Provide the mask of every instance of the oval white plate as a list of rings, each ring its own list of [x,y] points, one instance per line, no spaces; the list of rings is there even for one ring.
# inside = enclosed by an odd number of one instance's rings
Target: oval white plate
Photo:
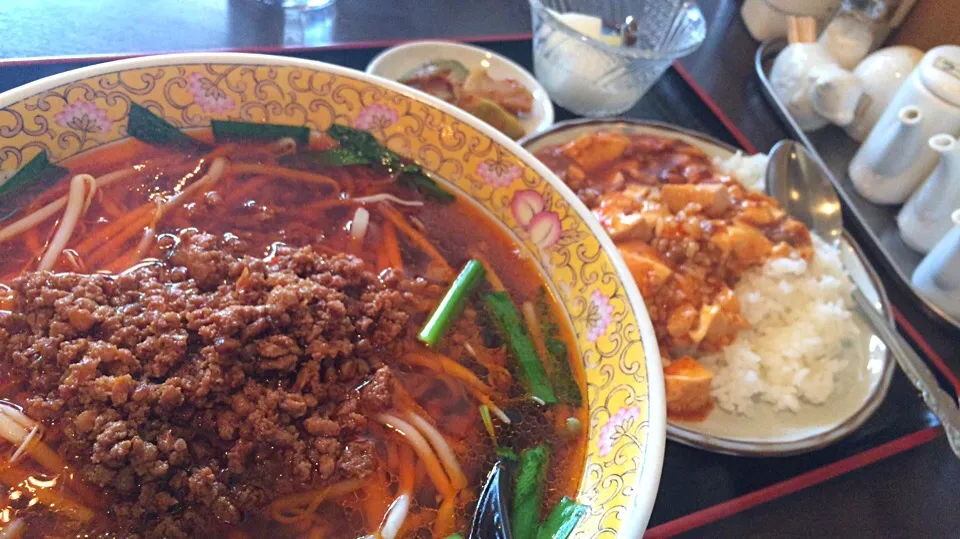
[[[886,346],[869,328],[869,324],[854,310],[860,332],[846,357],[848,365],[838,376],[834,393],[823,405],[802,404],[798,412],[778,412],[766,403],[758,404],[750,416],[739,415],[715,408],[704,421],[694,422],[668,419],[667,438],[692,446],[721,453],[750,456],[787,456],[821,448],[838,440],[855,430],[870,417],[886,396],[894,369],[894,363],[888,356]],[[725,159],[736,153],[735,149],[711,137],[662,123],[624,119],[605,120],[576,120],[559,123],[549,131],[522,139],[519,143],[532,153],[545,147],[568,142],[582,135],[601,130],[620,131],[631,134],[649,134],[681,139],[698,147],[710,156]],[[882,283],[855,243],[846,236],[841,240],[840,257],[852,280],[885,316],[892,320],[892,313]]]
[[[554,123],[554,108],[545,90],[529,72],[511,60],[490,51],[477,47],[459,43],[443,41],[414,41],[387,49],[374,58],[366,68],[367,73],[383,77],[395,81],[410,71],[431,60],[449,59],[458,61],[471,71],[485,67],[494,79],[511,78],[523,85],[533,94],[534,101],[531,114],[519,119],[527,136],[545,130]]]

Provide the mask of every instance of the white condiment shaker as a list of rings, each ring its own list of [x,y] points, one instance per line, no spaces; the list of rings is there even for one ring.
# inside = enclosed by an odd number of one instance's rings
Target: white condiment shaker
[[[865,144],[858,151],[850,165],[848,171],[855,188],[864,198],[879,204],[890,204],[903,202],[910,194],[922,178],[915,178],[904,173],[915,163],[918,146],[926,141],[923,128],[924,116],[919,107],[915,105],[908,105],[897,111],[896,123],[889,123],[875,128]]]
[[[844,128],[851,138],[860,142],[864,141],[896,94],[900,87],[920,62],[924,52],[914,47],[901,45],[878,50],[869,55],[857,65],[853,73],[861,82],[865,97],[858,104],[853,122]]]
[[[880,204],[902,204],[930,173],[936,164],[937,154],[927,146],[926,141],[935,134],[944,133],[956,135],[960,132],[960,46],[947,45],[934,48],[926,53],[920,63],[903,84],[851,162],[848,171],[858,192],[870,201]],[[917,107],[922,118],[921,136],[911,137],[908,143],[899,143],[890,147],[891,134],[902,128],[901,110],[909,106]],[[892,150],[898,154],[892,163],[878,157]],[[888,165],[895,165],[878,171],[875,165],[881,161]]]
[[[912,276],[911,280],[914,287],[930,301],[951,315],[960,317],[960,208],[952,213],[952,228],[936,245],[917,267]]]
[[[951,228],[951,212],[960,205],[960,144],[954,137],[941,133],[929,139],[929,147],[939,154],[939,163],[930,176],[911,197],[897,216],[897,222],[902,239],[911,248],[923,253],[928,253]]]
[[[794,43],[783,49],[777,57],[770,74],[770,81],[773,91],[785,105],[793,118],[804,131],[813,131],[823,127],[830,122],[830,114],[822,115],[814,107],[815,93],[819,85],[838,80],[846,75],[852,79],[852,74],[840,68],[822,46],[817,43]],[[824,104],[831,101],[826,94],[820,97]],[[838,86],[833,87],[839,91]]]

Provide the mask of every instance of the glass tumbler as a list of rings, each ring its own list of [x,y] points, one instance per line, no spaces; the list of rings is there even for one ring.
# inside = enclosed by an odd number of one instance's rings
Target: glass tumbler
[[[685,56],[698,48],[706,37],[706,22],[697,4],[689,0],[529,0],[532,14],[534,74],[556,103],[579,115],[597,117],[616,115],[630,109],[649,89],[675,59]]]

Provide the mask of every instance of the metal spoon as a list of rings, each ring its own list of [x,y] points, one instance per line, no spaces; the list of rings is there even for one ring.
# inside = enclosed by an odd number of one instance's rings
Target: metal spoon
[[[777,143],[771,152],[766,171],[766,191],[791,215],[802,222],[823,238],[836,244],[842,234],[843,227],[840,203],[826,170],[822,163],[814,159],[802,145],[790,140],[784,140]],[[923,360],[888,322],[857,287],[852,294],[856,306],[870,324],[872,329],[883,341],[903,371],[920,393],[927,406],[938,418],[945,430],[948,441],[954,453],[960,458],[960,409],[957,402],[942,389],[935,376]]]
[[[472,521],[470,534],[467,539],[512,539],[511,528],[506,495],[509,490],[508,481],[508,474],[502,461],[498,461],[489,473],[484,486],[480,494]]]

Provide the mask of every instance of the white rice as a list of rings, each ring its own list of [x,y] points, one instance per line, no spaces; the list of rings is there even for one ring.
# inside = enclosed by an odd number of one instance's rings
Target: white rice
[[[814,236],[815,258],[810,264],[801,259],[780,258],[769,260],[764,266],[747,271],[734,289],[742,312],[751,327],[740,332],[732,343],[717,353],[700,357],[700,361],[714,373],[712,392],[719,408],[746,415],[759,403],[769,403],[779,410],[796,411],[805,404],[823,404],[835,390],[837,374],[848,364],[843,358],[846,343],[859,332],[850,309],[852,302],[850,296],[853,286],[843,267],[836,249]],[[762,178],[766,163],[766,155],[744,157],[739,153],[728,160],[716,162],[720,168],[736,176],[743,184],[762,190]]]

